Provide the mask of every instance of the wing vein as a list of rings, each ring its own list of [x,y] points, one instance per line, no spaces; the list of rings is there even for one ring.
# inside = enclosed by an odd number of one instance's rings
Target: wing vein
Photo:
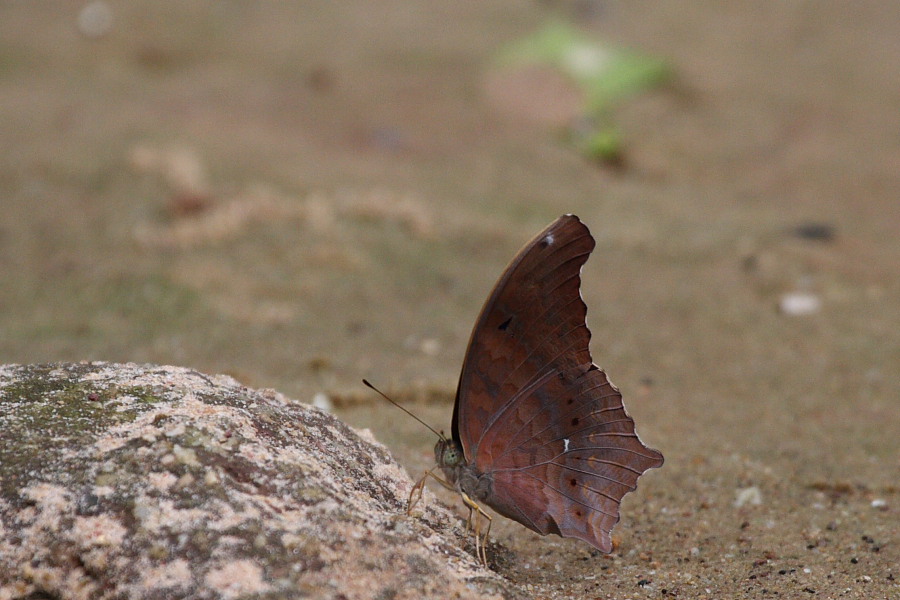
[[[609,513],[599,509],[571,496],[567,493],[560,490],[553,486],[548,482],[540,478],[528,473],[523,473],[543,483],[548,488],[577,504],[582,506],[590,511],[597,512],[614,518],[618,516],[617,513]]]

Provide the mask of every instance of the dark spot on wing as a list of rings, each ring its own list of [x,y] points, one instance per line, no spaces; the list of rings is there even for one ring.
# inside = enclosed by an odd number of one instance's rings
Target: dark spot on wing
[[[512,318],[513,317],[509,317],[502,323],[498,326],[498,329],[502,331],[506,331],[511,322]]]

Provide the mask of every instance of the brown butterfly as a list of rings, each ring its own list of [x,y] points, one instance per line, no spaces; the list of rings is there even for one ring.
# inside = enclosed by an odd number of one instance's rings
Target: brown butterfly
[[[646,470],[663,465],[663,455],[641,443],[618,390],[592,361],[589,349],[590,332],[585,323],[586,306],[580,295],[580,270],[596,244],[587,227],[574,215],[563,215],[522,248],[497,282],[475,324],[464,361],[455,402],[451,440],[441,436],[435,448],[436,461],[446,478],[446,482],[428,471],[410,493],[410,511],[429,474],[460,494],[469,510],[469,525],[474,514],[476,552],[486,564],[485,548],[491,520],[481,503],[537,532],[581,539],[604,552],[612,551],[611,531],[619,519],[619,505],[624,495],[636,488],[637,480]],[[482,533],[478,518],[487,519],[487,527]]]

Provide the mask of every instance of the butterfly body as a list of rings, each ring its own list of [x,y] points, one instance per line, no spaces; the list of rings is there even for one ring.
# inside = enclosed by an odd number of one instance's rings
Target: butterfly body
[[[448,483],[457,491],[465,494],[476,501],[481,501],[490,505],[489,500],[492,493],[492,475],[482,473],[474,466],[466,462],[462,449],[456,441],[443,439],[438,441],[435,447],[435,453],[436,463],[441,469]]]

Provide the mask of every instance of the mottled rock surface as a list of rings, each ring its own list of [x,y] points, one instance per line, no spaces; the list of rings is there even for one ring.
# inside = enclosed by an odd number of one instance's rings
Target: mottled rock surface
[[[227,376],[209,376],[184,368],[129,364],[83,363],[0,366],[0,598],[305,598],[508,598],[522,595],[511,583],[476,565],[457,520],[429,496],[420,515],[407,517],[404,508],[411,481],[382,445],[325,413],[270,391],[248,389]]]

